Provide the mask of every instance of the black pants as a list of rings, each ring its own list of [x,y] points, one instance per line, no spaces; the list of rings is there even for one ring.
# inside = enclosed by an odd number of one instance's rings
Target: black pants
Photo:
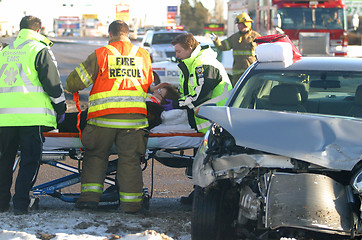
[[[36,180],[40,164],[44,139],[40,126],[28,126],[24,127],[0,127],[0,207],[9,205],[11,197],[10,191],[13,177],[13,167],[18,149],[21,153],[21,157],[18,174],[15,185],[15,193],[13,197],[13,201],[14,209],[18,209],[23,210],[27,209],[30,202],[29,193]]]

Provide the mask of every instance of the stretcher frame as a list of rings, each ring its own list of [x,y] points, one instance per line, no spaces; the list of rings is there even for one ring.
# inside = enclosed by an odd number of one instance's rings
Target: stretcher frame
[[[63,193],[62,190],[67,187],[80,183],[81,177],[81,163],[84,154],[84,150],[80,148],[80,143],[78,148],[74,148],[54,150],[44,150],[42,155],[41,165],[45,164],[70,173],[65,176],[37,185],[32,188],[32,194],[35,199],[34,208],[38,208],[39,198],[46,195],[54,197],[66,202],[73,203],[78,200],[80,193]],[[140,160],[140,164],[142,164],[142,172],[148,167],[148,161],[152,159],[151,180],[151,190],[149,193],[148,188],[143,188],[143,197],[145,208],[149,208],[149,201],[152,197],[153,193],[153,179],[154,159],[158,160],[163,165],[174,168],[191,168],[194,157],[198,148],[198,147],[192,147],[193,155],[185,155],[184,151],[192,148],[189,147],[185,148],[174,148],[166,149],[158,148],[148,149],[144,158]],[[119,195],[117,190],[115,178],[118,158],[109,161],[106,173],[106,177],[104,182],[105,186],[100,202],[119,205]],[[148,138],[157,137],[171,137],[175,136],[196,137],[200,138],[205,135],[202,133],[150,133]],[[79,138],[79,133],[67,133],[46,132],[43,136],[47,138],[56,137],[62,137]],[[76,167],[63,163],[66,157],[69,157],[79,162],[77,167]],[[109,156],[117,154],[112,152]],[[17,163],[20,159],[20,156],[18,156]],[[173,152],[179,152],[177,154]]]

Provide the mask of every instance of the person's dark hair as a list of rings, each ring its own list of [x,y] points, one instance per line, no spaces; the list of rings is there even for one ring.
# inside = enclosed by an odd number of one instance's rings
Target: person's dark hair
[[[161,103],[162,104],[166,104],[168,103],[167,99],[170,100],[177,100],[182,97],[181,96],[178,90],[175,86],[171,85],[165,85],[167,86],[162,87],[166,89],[166,93],[164,97],[162,98]]]
[[[37,30],[41,29],[42,24],[40,19],[36,17],[32,16],[27,16],[23,17],[20,23],[20,30],[23,29],[30,29],[35,31],[39,31]]]
[[[150,101],[146,101],[147,111],[147,117],[149,126],[148,129],[151,129],[161,124],[162,123],[161,114],[164,110],[164,109],[161,105]]]
[[[192,33],[184,33],[175,37],[171,42],[172,45],[180,44],[184,49],[188,49],[190,47],[194,50],[199,44],[197,40],[194,37]]]
[[[112,34],[112,36],[119,36],[123,35],[128,36],[129,32],[129,27],[126,22],[119,20],[115,20],[109,25],[108,32]]]

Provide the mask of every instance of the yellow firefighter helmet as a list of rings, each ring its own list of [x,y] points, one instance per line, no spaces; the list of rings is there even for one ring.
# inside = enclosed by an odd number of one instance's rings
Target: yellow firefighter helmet
[[[236,16],[235,22],[236,24],[240,23],[249,22],[253,22],[253,21],[248,14],[244,12],[245,13],[242,13]]]
[[[245,13],[242,13],[238,15],[237,16],[235,20],[235,24],[244,23],[244,24],[249,30],[247,31],[251,30],[252,26],[252,23],[253,21],[248,14],[244,12]]]

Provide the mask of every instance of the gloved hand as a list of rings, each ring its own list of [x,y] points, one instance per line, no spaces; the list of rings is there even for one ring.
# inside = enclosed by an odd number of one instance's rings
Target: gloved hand
[[[210,38],[212,41],[216,41],[218,37],[213,33],[210,34]]]
[[[162,104],[163,107],[165,111],[168,111],[174,109],[173,104],[173,100],[169,99],[164,99],[169,103],[167,104]]]
[[[57,115],[57,123],[60,124],[65,120],[65,113],[61,114],[63,115]]]

